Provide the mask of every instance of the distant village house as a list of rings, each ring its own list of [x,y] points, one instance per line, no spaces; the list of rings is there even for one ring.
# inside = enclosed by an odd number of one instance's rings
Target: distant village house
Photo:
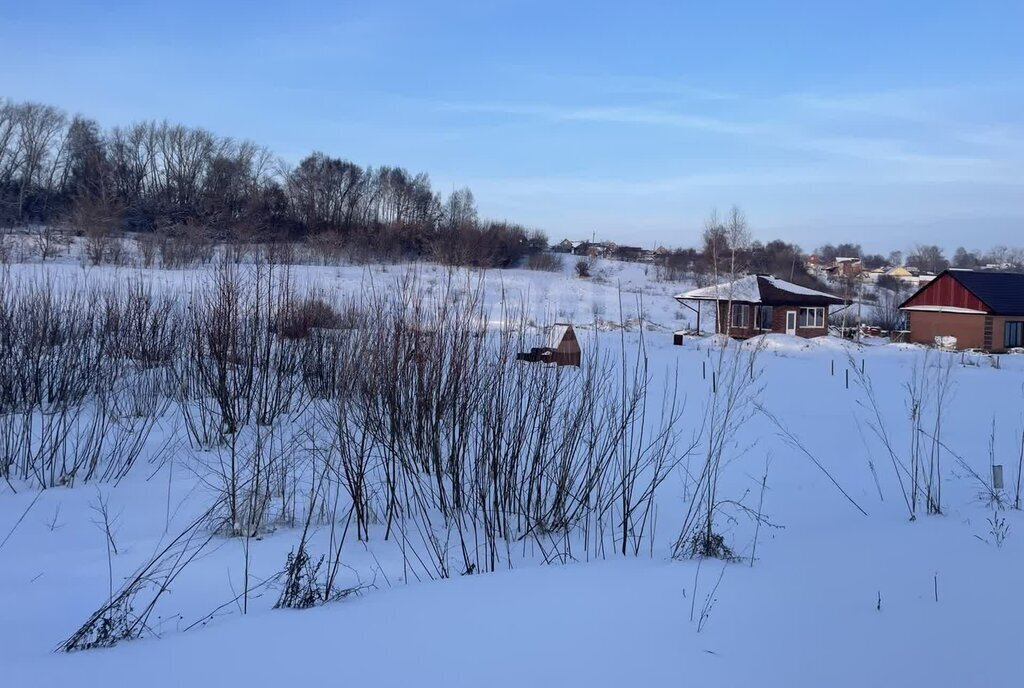
[[[768,333],[781,333],[810,338],[827,335],[829,310],[831,306],[844,304],[843,299],[828,293],[808,288],[768,275],[748,275],[735,281],[689,291],[675,296],[676,300],[697,313],[697,329],[700,330],[700,303],[713,301],[716,305],[716,331],[740,339]]]
[[[552,252],[565,253],[570,253],[578,256],[608,258],[622,261],[635,262],[649,261],[653,260],[655,253],[636,246],[624,246],[611,242],[600,242],[576,241],[565,239],[551,247]]]

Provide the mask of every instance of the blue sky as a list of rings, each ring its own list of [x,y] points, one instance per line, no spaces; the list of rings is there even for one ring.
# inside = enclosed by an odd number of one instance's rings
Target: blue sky
[[[396,164],[428,173],[441,190],[470,185],[483,216],[512,219],[545,230],[552,238],[592,236],[639,243],[695,244],[704,218],[713,208],[744,207],[756,238],[783,237],[808,249],[827,241],[859,241],[872,250],[906,249],[921,241],[981,248],[1024,242],[1024,1],[1010,2],[601,2],[274,2],[20,2],[0,0],[0,97],[52,103],[110,125],[164,118],[263,143],[292,163],[314,148],[364,164]]]

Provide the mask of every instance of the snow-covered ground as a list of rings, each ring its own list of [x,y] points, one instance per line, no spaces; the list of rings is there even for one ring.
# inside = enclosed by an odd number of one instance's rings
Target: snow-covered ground
[[[695,319],[693,313],[671,298],[693,284],[686,282],[655,281],[653,265],[597,259],[590,278],[580,279],[573,274],[571,256],[565,256],[562,270],[556,273],[521,269],[481,271],[456,270],[432,264],[349,266],[289,265],[290,277],[296,288],[334,295],[356,294],[373,290],[392,290],[404,276],[413,276],[427,293],[441,290],[450,278],[467,289],[474,289],[482,279],[489,312],[495,317],[499,314],[501,301],[514,308],[524,308],[535,323],[571,322],[584,329],[622,322],[635,326],[641,310],[647,327],[656,330],[670,330]],[[134,267],[93,267],[67,262],[15,264],[4,267],[4,274],[14,283],[46,283],[58,288],[80,289],[133,282],[190,294],[203,287],[212,269],[207,267],[173,270],[153,270]]]
[[[404,574],[399,548],[374,530],[368,542],[345,545],[346,576],[373,586],[346,600],[303,611],[271,609],[280,589],[270,582],[298,541],[295,529],[282,526],[250,542],[248,571],[243,540],[217,537],[174,583],[151,621],[155,637],[67,655],[53,652],[121,582],[205,508],[210,498],[198,457],[181,444],[168,462],[139,464],[119,484],[97,483],[38,491],[24,485],[0,487],[0,683],[11,686],[439,685],[1016,686],[1024,682],[1021,624],[1024,619],[1024,516],[1013,508],[1024,423],[1024,357],[959,356],[873,340],[860,347],[830,338],[811,341],[775,335],[742,346],[757,347],[758,411],[738,429],[721,471],[719,528],[738,556],[733,562],[670,558],[702,456],[699,450],[659,488],[654,546],[637,557],[576,555],[573,562],[549,566],[525,540],[508,571],[423,581]],[[583,345],[635,352],[642,336],[658,400],[665,385],[677,385],[687,404],[680,422],[696,433],[711,390],[716,341],[694,338],[672,347],[671,334],[688,316],[670,297],[693,285],[656,282],[644,265],[601,261],[593,279],[576,278],[567,259],[564,272],[492,271],[483,275],[490,311],[497,320],[501,301],[525,304],[536,323],[570,321],[584,332]],[[883,423],[900,461],[907,461],[911,438],[907,384],[949,365],[952,392],[942,416],[942,514],[908,518],[901,473],[871,427]],[[46,278],[58,289],[141,280],[169,289],[202,289],[205,270],[90,269],[67,263],[5,266],[7,285]],[[416,270],[425,289],[448,274],[436,266],[316,267],[293,267],[296,282],[331,295],[387,287],[408,270]],[[985,493],[991,462],[1004,465],[1006,506],[996,510]],[[881,414],[876,417],[856,374],[862,367]],[[244,615],[237,600],[247,574],[254,592]],[[100,504],[106,503],[116,554],[101,527]],[[757,508],[766,519],[758,528],[748,511]],[[321,526],[313,538],[322,544],[330,534]],[[642,301],[644,332],[636,326]]]

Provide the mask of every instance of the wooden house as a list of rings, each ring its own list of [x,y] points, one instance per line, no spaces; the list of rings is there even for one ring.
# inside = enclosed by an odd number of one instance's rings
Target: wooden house
[[[701,303],[712,302],[716,304],[716,332],[740,339],[768,333],[781,333],[810,338],[827,335],[828,329],[829,306],[845,304],[843,299],[822,291],[812,289],[767,275],[748,275],[731,282],[693,290],[677,295],[676,300],[697,313],[697,330],[700,331]]]
[[[546,347],[534,347],[528,352],[517,354],[517,361],[549,363],[558,366],[574,366],[579,367],[581,363],[581,349],[572,325],[567,323],[556,323],[549,334]]]
[[[988,272],[958,269],[948,269],[926,284],[899,306],[907,316],[908,341],[957,349],[978,349],[991,352],[1004,352],[1011,349],[1024,347],[1024,273]]]
[[[839,280],[860,277],[863,272],[863,266],[860,258],[854,257],[836,257],[832,264],[826,267],[825,270],[831,280]]]
[[[634,262],[640,261],[644,253],[642,247],[628,246],[620,246],[615,246],[612,256],[616,259],[621,261]]]

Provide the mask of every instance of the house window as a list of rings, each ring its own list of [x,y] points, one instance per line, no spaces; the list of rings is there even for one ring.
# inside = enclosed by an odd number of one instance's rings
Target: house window
[[[1006,321],[1004,325],[1004,348],[1009,348],[1024,347],[1024,321]]]
[[[806,307],[799,309],[799,326],[802,328],[821,328],[825,327],[825,316],[823,307]]]
[[[758,310],[758,321],[757,325],[760,330],[771,330],[773,326],[773,310],[771,306],[761,306]]]
[[[731,319],[731,326],[734,328],[746,328],[749,317],[749,305],[745,304],[732,304]]]

